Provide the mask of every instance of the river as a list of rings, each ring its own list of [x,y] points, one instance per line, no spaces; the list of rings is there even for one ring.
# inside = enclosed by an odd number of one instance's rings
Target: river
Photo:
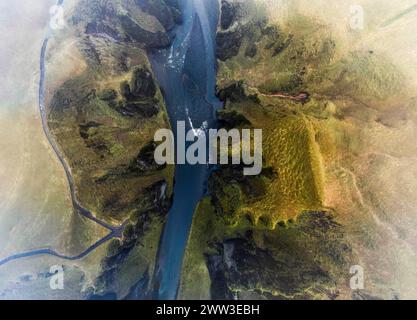
[[[177,121],[185,121],[187,125],[187,130],[208,129],[216,127],[216,111],[223,106],[215,95],[216,75],[216,62],[214,44],[219,14],[219,3],[215,0],[182,0],[181,4],[183,15],[183,23],[175,29],[175,40],[170,48],[156,52],[151,57],[153,69],[164,95],[172,128],[176,133]],[[210,169],[207,165],[187,165],[177,165],[176,169],[173,205],[169,213],[168,218],[160,244],[156,275],[157,291],[154,298],[172,300],[176,298],[180,280],[182,263],[195,209],[207,189],[206,185]]]
[[[164,95],[172,128],[176,132],[177,121],[185,121],[187,125],[187,130],[208,129],[216,127],[216,111],[223,106],[215,95],[216,75],[216,64],[214,44],[219,14],[219,3],[215,0],[181,0],[181,7],[183,14],[183,23],[175,29],[175,40],[170,48],[153,53],[151,57],[153,69]],[[195,209],[205,192],[210,168],[206,165],[177,165],[176,169],[173,205],[169,213],[168,218],[160,244],[157,265],[157,277],[158,289],[154,296],[158,299],[176,299],[185,249],[189,235]],[[49,255],[68,260],[77,260],[86,256],[97,248],[111,239],[122,235],[124,225],[117,227],[108,224],[95,218],[91,212],[81,206],[78,201],[71,171],[49,131],[44,101],[45,93],[45,55],[50,35],[50,32],[44,41],[41,52],[40,67],[39,105],[43,128],[50,145],[64,168],[67,178],[74,209],[80,214],[109,230],[110,234],[97,242],[78,255],[74,256],[67,256],[50,249],[42,249],[25,252],[10,256],[0,261],[0,266],[12,261],[34,256]],[[62,5],[64,0],[59,0],[57,4]]]

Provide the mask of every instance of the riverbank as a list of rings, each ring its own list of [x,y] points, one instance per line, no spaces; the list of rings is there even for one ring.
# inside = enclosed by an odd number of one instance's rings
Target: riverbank
[[[205,130],[216,127],[216,112],[222,105],[215,95],[216,72],[214,43],[217,26],[219,9],[216,1],[205,2],[194,0],[184,1],[182,10],[184,18],[182,25],[178,27],[172,48],[155,54],[152,60],[153,69],[163,90],[173,130],[176,132],[177,121],[185,121],[188,125],[187,130],[203,128]],[[185,250],[196,206],[207,190],[207,181],[209,174],[209,167],[205,165],[177,165],[176,169],[173,205],[168,215],[168,219],[160,245],[155,284],[156,290],[155,297],[159,299],[175,299],[177,296]]]
[[[416,222],[415,214],[406,208],[414,207],[415,169],[411,164],[416,155],[415,138],[415,100],[413,87],[408,75],[412,67],[404,73],[404,61],[399,52],[409,59],[415,51],[407,40],[397,47],[395,58],[387,44],[409,39],[411,26],[415,27],[411,14],[391,28],[379,28],[380,23],[401,10],[388,1],[382,1],[378,7],[365,0],[360,2],[366,9],[367,25],[364,30],[351,31],[347,18],[348,1],[327,6],[324,2],[292,1],[288,4],[275,1],[246,1],[248,7],[234,1],[223,1],[227,19],[219,31],[217,39],[219,58],[218,88],[226,103],[221,122],[229,127],[251,126],[264,129],[264,173],[257,179],[246,179],[234,167],[222,166],[210,179],[210,197],[201,203],[194,220],[184,268],[180,299],[196,299],[209,296],[213,299],[404,299],[415,296],[415,288],[407,283],[415,283],[416,240],[412,227]],[[349,289],[349,266],[359,263],[366,273],[365,290],[359,292]],[[308,92],[312,95],[301,105],[305,96],[296,96],[301,92]],[[263,12],[267,18],[258,20]]]
[[[25,280],[17,284],[23,288],[13,291],[22,296],[30,293],[26,289],[45,284],[49,270],[51,261],[63,264],[69,280],[81,276],[83,280],[78,280],[66,290],[54,294],[63,298],[71,296],[78,299],[92,295],[105,295],[110,292],[120,298],[130,295],[142,278],[151,277],[158,241],[172,190],[172,167],[154,167],[143,151],[151,140],[156,129],[167,126],[164,103],[158,87],[144,92],[137,77],[149,76],[149,72],[140,72],[148,65],[141,43],[123,47],[131,56],[125,58],[136,64],[130,66],[109,64],[98,58],[98,47],[102,50],[99,54],[113,54],[112,61],[118,61],[120,51],[113,49],[121,43],[109,43],[101,48],[102,34],[97,34],[86,49],[83,32],[91,17],[86,11],[97,9],[84,6],[77,1],[64,8],[67,21],[64,30],[49,30],[48,39],[43,42],[40,67],[38,116],[41,130],[43,125],[45,145],[49,148],[51,158],[57,159],[64,171],[64,182],[68,189],[68,199],[72,205],[70,226],[66,226],[61,241],[72,248],[70,253],[53,248],[48,241],[36,247],[13,252],[0,262],[5,271],[12,265],[26,266],[27,274],[19,277]],[[118,91],[122,86],[130,91],[115,92],[125,106],[133,111],[128,115],[122,110],[114,110],[114,104],[98,91],[109,92],[114,87]],[[113,284],[107,272],[111,268],[120,269],[121,274]],[[94,118],[89,121],[79,114],[80,110],[89,107],[91,112],[87,115]],[[32,296],[49,294],[47,285],[43,291],[31,290]],[[110,19],[124,19],[110,11],[106,11]],[[97,172],[87,168],[89,164],[101,174],[107,170],[104,177],[97,177]],[[81,25],[71,24],[73,17],[81,18]],[[142,108],[152,107],[156,112],[140,112]],[[101,139],[109,140],[97,142],[97,133],[102,130]],[[44,262],[48,267],[40,272],[37,268]],[[91,61],[91,52],[96,52],[95,61]],[[108,152],[102,153],[104,144],[108,145]],[[155,39],[163,39],[162,34],[157,33]],[[71,117],[70,112],[78,113],[77,117]],[[68,101],[75,103],[68,109]],[[115,205],[114,198],[121,200]],[[88,90],[85,96],[81,90]],[[121,139],[115,142],[115,135]],[[91,223],[92,229],[85,228]],[[86,95],[90,98],[87,105]],[[81,163],[74,156],[82,159]],[[33,267],[27,268],[29,262]],[[68,87],[70,83],[75,87]]]

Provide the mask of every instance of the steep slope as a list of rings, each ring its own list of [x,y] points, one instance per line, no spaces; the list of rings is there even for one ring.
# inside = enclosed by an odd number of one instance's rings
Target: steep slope
[[[391,176],[393,167],[386,162],[390,156],[380,146],[406,158],[415,153],[415,147],[407,143],[414,134],[415,104],[412,98],[412,89],[402,68],[385,52],[352,44],[355,34],[350,38],[335,27],[342,23],[327,22],[314,9],[309,10],[299,2],[285,3],[275,7],[267,1],[222,1],[222,17],[217,38],[219,66],[218,75],[219,97],[225,101],[225,109],[220,115],[221,124],[227,128],[236,127],[263,128],[264,170],[260,177],[242,177],[240,168],[223,166],[210,178],[211,196],[202,202],[197,212],[189,242],[189,250],[184,263],[180,298],[266,298],[270,299],[293,298],[356,298],[375,296],[389,298],[412,294],[412,288],[402,291],[403,286],[416,275],[409,267],[415,259],[412,243],[416,243],[410,226],[402,223],[400,232],[393,223],[397,210],[391,210],[391,218],[380,205],[395,195],[388,182],[379,185],[374,181],[381,181],[382,175]],[[349,267],[355,264],[363,266],[368,277],[365,291],[358,292],[349,290]],[[402,260],[398,264],[385,250],[401,252]],[[412,210],[400,216],[415,225],[416,220]],[[402,206],[412,205],[412,201],[400,196],[396,204]],[[410,272],[399,281],[396,275],[403,274],[401,268]],[[401,140],[408,145],[408,151],[400,146]],[[381,278],[387,273],[392,276],[388,279]],[[372,38],[369,30],[365,38]],[[407,239],[401,239],[403,234],[408,234]],[[335,7],[344,8],[348,3]],[[336,8],[327,10],[333,14]]]
[[[67,21],[69,27],[52,43],[49,80],[51,88],[55,88],[49,100],[49,113],[48,124],[72,172],[78,201],[97,218],[112,225],[126,224],[122,240],[114,239],[108,246],[106,257],[102,257],[102,271],[94,285],[86,289],[85,294],[95,298],[102,296],[143,298],[150,294],[153,271],[159,241],[171,199],[173,182],[173,166],[159,166],[154,162],[153,151],[156,146],[153,142],[154,131],[161,128],[170,128],[163,98],[151,70],[148,54],[151,50],[168,46],[173,40],[168,33],[180,19],[180,13],[173,0],[168,4],[163,1],[104,1],[80,1],[74,5]],[[81,68],[67,74],[56,67],[68,52]],[[71,42],[71,48],[66,47],[67,42]],[[75,241],[79,235],[73,235]]]

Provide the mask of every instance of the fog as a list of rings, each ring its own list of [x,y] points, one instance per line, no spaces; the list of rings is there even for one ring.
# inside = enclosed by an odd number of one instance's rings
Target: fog
[[[40,121],[38,105],[39,56],[49,17],[49,7],[55,3],[50,0],[1,0],[0,6],[0,82],[0,257],[38,246],[42,247],[58,245],[58,236],[68,223],[71,212],[66,184],[62,170],[49,148],[43,133]],[[34,223],[40,226],[33,229]]]

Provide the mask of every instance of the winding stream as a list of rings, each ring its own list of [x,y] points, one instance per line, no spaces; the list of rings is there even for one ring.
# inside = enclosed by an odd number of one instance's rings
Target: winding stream
[[[185,121],[188,126],[186,130],[207,129],[216,127],[216,112],[222,105],[215,95],[216,73],[214,41],[217,28],[219,12],[219,3],[215,0],[182,0],[183,24],[176,29],[176,37],[172,46],[168,49],[159,51],[152,56],[153,69],[164,95],[172,127],[176,133],[177,121]],[[160,244],[156,280],[158,290],[155,294],[155,298],[163,300],[171,300],[176,298],[180,280],[182,263],[196,206],[206,191],[206,185],[210,168],[205,165],[189,165],[177,165],[175,177],[174,199]]]
[[[41,48],[40,61],[39,99],[39,106],[43,129],[46,137],[55,154],[59,160],[65,172],[69,187],[72,204],[75,211],[79,214],[110,231],[110,233],[105,237],[99,240],[81,253],[75,256],[68,256],[47,248],[27,251],[28,252],[19,253],[0,260],[0,266],[16,260],[35,256],[48,255],[67,260],[73,261],[82,259],[88,255],[97,248],[112,239],[121,237],[125,228],[125,224],[118,226],[112,226],[103,221],[98,219],[88,210],[81,205],[78,200],[73,178],[70,168],[50,132],[47,122],[47,113],[45,105],[45,76],[46,72],[45,63],[45,57],[49,41],[52,31],[50,28]],[[57,4],[62,7],[64,0],[59,0]]]

